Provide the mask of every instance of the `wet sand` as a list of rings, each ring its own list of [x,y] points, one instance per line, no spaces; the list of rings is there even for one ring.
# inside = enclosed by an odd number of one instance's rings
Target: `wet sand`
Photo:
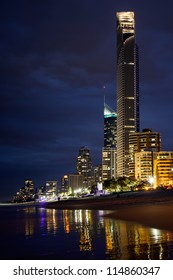
[[[171,231],[173,232],[173,203],[170,203],[166,202],[164,203],[160,203],[153,205],[148,205],[140,206],[142,205],[126,207],[122,209],[120,209],[104,216],[114,219],[127,221],[129,222],[133,222],[144,225],[148,227],[149,227],[166,230]]]
[[[121,194],[119,198],[116,195],[108,197],[102,197],[90,198],[75,200],[59,201],[51,203],[47,203],[44,207],[48,208],[63,209],[84,209],[107,210],[111,210],[109,214],[105,215],[105,217],[110,218],[132,222],[135,222],[149,227],[172,231],[173,233],[173,190],[161,191],[139,192],[133,193],[133,192]]]

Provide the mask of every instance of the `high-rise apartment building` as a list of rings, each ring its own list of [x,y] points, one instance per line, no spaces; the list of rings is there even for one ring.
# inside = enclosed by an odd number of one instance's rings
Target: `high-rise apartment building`
[[[160,133],[156,132],[152,132],[152,130],[147,128],[148,129],[143,129],[143,131],[142,132],[130,133],[129,136],[129,177],[133,179],[136,177],[135,174],[135,153],[144,152],[144,151],[159,152],[161,149],[161,138]]]
[[[117,77],[116,82],[117,80],[117,176],[129,176],[129,134],[133,132],[139,132],[139,97],[138,58],[138,49],[136,44],[135,35],[135,21],[133,12],[116,12],[117,24]]]
[[[82,175],[83,175],[83,183],[84,187],[86,187],[90,186],[91,182],[92,170],[92,162],[90,154],[90,150],[86,147],[81,147],[79,150],[79,152],[77,158],[77,174]]]

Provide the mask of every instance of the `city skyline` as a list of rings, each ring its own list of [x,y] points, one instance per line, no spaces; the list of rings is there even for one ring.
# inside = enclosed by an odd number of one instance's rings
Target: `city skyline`
[[[140,90],[140,105],[141,129],[148,127],[162,134],[162,150],[173,150],[172,140],[173,128],[169,125],[172,118],[172,59],[172,28],[171,1],[166,1],[163,8],[161,1],[153,1],[150,5],[136,1],[131,5],[127,0],[117,4],[112,1],[88,1],[82,4],[77,0],[72,3],[68,0],[61,4],[54,1],[48,3],[36,1],[34,3],[27,1],[19,6],[11,0],[2,4],[1,17],[2,32],[1,55],[1,120],[1,183],[0,198],[15,193],[23,183],[26,178],[32,178],[36,186],[40,185],[49,180],[60,179],[64,174],[75,172],[75,163],[78,150],[81,146],[88,146],[95,165],[101,163],[101,151],[103,144],[103,98],[106,94],[107,104],[114,108],[116,88],[115,76],[116,54],[116,22],[115,13],[119,11],[134,11],[136,20],[136,35],[139,48]],[[152,13],[157,2],[157,12]]]

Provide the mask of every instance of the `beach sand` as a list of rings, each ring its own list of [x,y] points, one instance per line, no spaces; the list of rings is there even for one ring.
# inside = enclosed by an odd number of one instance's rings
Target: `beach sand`
[[[103,197],[90,198],[84,199],[63,201],[59,201],[51,203],[47,203],[44,207],[48,208],[63,209],[74,209],[111,210],[110,213],[105,215],[105,218],[109,218],[139,223],[149,227],[172,231],[173,233],[173,190],[165,191],[160,191],[138,192],[134,192],[125,193],[121,194],[119,198],[117,196]]]

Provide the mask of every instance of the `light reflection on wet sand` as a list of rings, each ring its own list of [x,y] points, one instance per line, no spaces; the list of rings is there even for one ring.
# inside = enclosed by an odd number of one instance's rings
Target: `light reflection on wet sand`
[[[152,228],[149,228],[133,223],[108,219],[98,214],[102,214],[105,212],[97,213],[100,211],[82,210],[62,210],[62,219],[64,231],[67,235],[74,231],[77,231],[79,236],[78,242],[80,251],[92,251],[97,235],[101,235],[104,237],[106,258],[111,259],[169,259],[169,242],[173,240],[173,233]],[[47,233],[58,234],[58,222],[56,218],[56,209],[40,209],[41,213],[45,213],[46,217]]]

